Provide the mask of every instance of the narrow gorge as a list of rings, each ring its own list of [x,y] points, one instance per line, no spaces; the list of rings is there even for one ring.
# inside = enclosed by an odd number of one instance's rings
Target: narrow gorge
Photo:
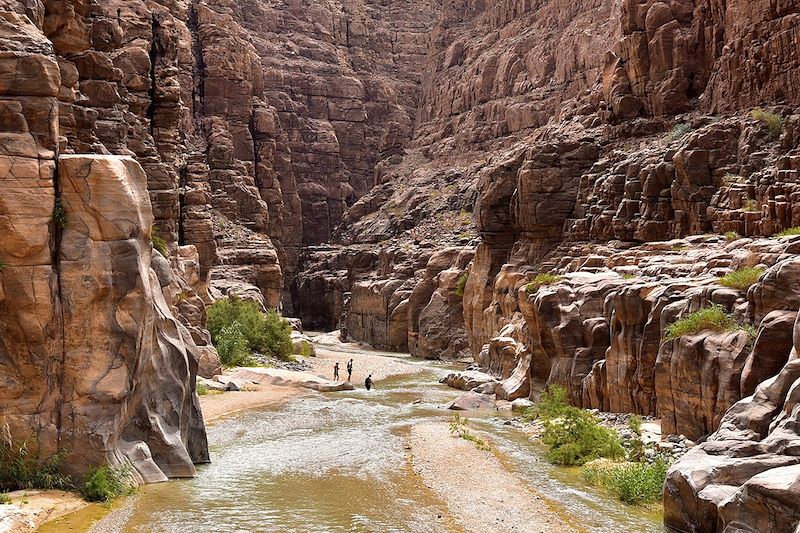
[[[407,387],[441,400],[438,392],[404,375],[448,369],[450,385],[492,408],[522,399],[537,402],[548,388],[563,387],[571,405],[598,413],[625,413],[660,421],[663,448],[692,443],[669,468],[663,490],[663,524],[674,531],[797,533],[800,521],[800,0],[0,0],[0,440],[31,447],[42,461],[58,456],[66,474],[77,480],[99,465],[122,468],[137,485],[194,477],[210,462],[209,435],[225,439],[220,427],[207,428],[197,384],[225,373],[207,318],[213,302],[237,297],[289,317],[297,330],[337,332],[341,342],[413,357],[386,375],[392,396],[383,410],[355,407],[393,442],[400,430],[421,451],[434,433],[427,413],[407,412],[412,429],[383,428],[405,404]],[[402,517],[380,527],[402,531],[563,531],[559,521],[510,529],[489,523],[473,528],[453,507],[429,497],[418,526]],[[270,426],[284,424],[280,412],[232,425],[260,428],[259,440],[276,463]],[[347,443],[316,410],[336,408],[317,397],[309,428]],[[402,501],[412,501],[432,484],[402,476]],[[329,350],[303,370],[330,374],[319,365],[347,359]],[[708,310],[716,322],[680,330]],[[373,530],[345,520],[330,531]],[[403,470],[373,447],[376,463]],[[280,522],[244,530],[289,531]],[[162,494],[140,500],[157,507]],[[587,524],[592,510],[573,515]],[[357,392],[341,401],[367,401]],[[516,450],[510,437],[498,449]]]

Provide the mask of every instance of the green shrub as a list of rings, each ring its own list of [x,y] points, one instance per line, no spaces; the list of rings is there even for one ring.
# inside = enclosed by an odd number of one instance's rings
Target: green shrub
[[[204,383],[197,383],[196,386],[196,392],[199,396],[203,396],[208,394],[208,390],[209,390],[206,384]]]
[[[544,457],[552,463],[565,466],[580,465],[601,457],[612,458],[622,458],[625,453],[619,436],[616,431],[603,427],[597,418],[588,411],[569,405],[567,388],[557,385],[550,385],[542,394],[538,402],[524,413],[523,418],[529,421],[537,417],[543,424],[542,442],[548,447]]]
[[[65,229],[68,224],[68,215],[63,205],[61,198],[57,197],[55,200],[52,215],[53,220],[59,229]]]
[[[545,419],[552,419],[560,417],[564,415],[570,407],[568,399],[568,392],[566,388],[560,385],[554,384],[550,384],[547,388],[541,395],[539,399],[534,406],[526,410],[523,417],[529,421],[536,418]]]
[[[220,357],[220,361],[222,365],[227,367],[246,366],[252,366],[253,362],[252,354],[247,340],[238,323],[234,323],[223,328],[217,335],[214,341]]]
[[[129,478],[129,471],[125,468],[112,468],[105,464],[91,470],[85,475],[83,486],[81,491],[85,500],[92,502],[109,502],[121,496],[128,494],[132,489],[132,485]]]
[[[690,125],[685,123],[681,123],[674,126],[672,130],[668,133],[667,137],[669,141],[676,141],[680,139],[693,130]]]
[[[793,236],[800,235],[800,226],[796,227],[789,228],[780,232],[773,236],[776,237],[780,237]]]
[[[469,277],[469,271],[465,271],[465,272],[461,274],[457,280],[456,285],[456,290],[455,292],[457,296],[462,297],[464,296],[465,287]]]
[[[151,239],[153,248],[160,252],[163,257],[168,257],[168,247],[166,241],[160,236],[158,228],[154,225],[151,230]]]
[[[242,300],[235,295],[215,301],[208,309],[208,319],[207,326],[215,343],[218,343],[224,329],[238,323],[238,330],[243,336],[249,349],[263,353],[287,359],[292,355],[293,347],[291,339],[291,325],[276,312],[262,313],[255,302]],[[234,331],[228,331],[228,341],[234,340]]]
[[[30,489],[53,489],[68,490],[73,487],[71,480],[62,470],[63,454],[59,453],[49,458],[43,458],[35,442],[29,440],[17,445],[13,443],[8,425],[5,425],[0,432],[0,492]]]
[[[669,326],[666,331],[665,340],[673,340],[685,335],[697,333],[704,330],[721,331],[730,331],[736,329],[737,324],[733,318],[719,305],[712,305],[711,307],[700,310],[681,317]]]
[[[556,418],[545,420],[542,441],[548,448],[544,457],[551,463],[564,466],[581,465],[601,457],[616,459],[624,457],[625,453],[619,436],[615,431],[602,426],[597,418],[588,411],[571,406],[565,409],[564,414]]]
[[[291,339],[291,326],[289,322],[281,317],[276,311],[270,310],[265,316],[261,341],[255,344],[258,351],[286,359],[292,359],[293,345]]]
[[[643,420],[641,416],[637,415],[631,415],[629,418],[627,423],[628,427],[635,435],[640,436],[642,435],[642,428]]]
[[[728,241],[733,241],[737,240],[741,237],[740,236],[737,232],[733,231],[729,231],[724,234],[725,239]]]
[[[584,479],[591,485],[601,487],[614,495],[621,501],[631,504],[640,504],[653,503],[660,500],[668,467],[667,461],[660,459],[652,463],[628,463],[612,465],[587,465],[582,468],[581,472]]]
[[[10,504],[12,503],[12,499],[11,498],[8,494],[4,493],[0,493],[0,505]]]
[[[767,127],[769,134],[772,139],[776,139],[780,137],[783,128],[784,118],[780,115],[768,112],[760,108],[756,108],[751,112],[751,116],[755,119],[759,121]]]
[[[636,279],[638,277],[637,274],[631,273],[624,273],[623,275],[622,273],[622,278],[626,280]]]
[[[525,286],[525,292],[529,295],[533,294],[537,291],[540,286],[545,285],[550,285],[559,282],[563,277],[554,274],[548,273],[541,273],[537,274],[533,281],[529,283]]]
[[[741,290],[746,290],[751,286],[756,283],[764,272],[764,269],[753,267],[745,267],[727,274],[720,279],[720,284],[724,286]]]

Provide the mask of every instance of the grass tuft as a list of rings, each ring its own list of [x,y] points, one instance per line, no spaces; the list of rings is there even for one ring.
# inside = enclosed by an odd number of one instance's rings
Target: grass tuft
[[[800,235],[800,226],[796,226],[798,227],[794,227],[786,229],[774,235],[774,237],[780,237],[795,236]]]
[[[151,230],[151,239],[154,250],[155,248],[163,257],[168,257],[168,247],[166,242],[160,235],[157,227],[153,226]]]
[[[563,277],[557,275],[549,273],[541,273],[537,274],[533,281],[529,283],[525,286],[525,292],[529,295],[533,294],[537,291],[539,287],[546,285],[550,285],[559,282]]]
[[[742,237],[736,232],[734,231],[729,231],[723,234],[726,240],[731,242],[737,240]]]
[[[720,284],[724,286],[741,290],[746,290],[751,286],[756,283],[764,273],[764,269],[756,267],[745,267],[727,274],[720,279]]]
[[[491,451],[492,447],[488,442],[481,438],[476,436],[469,431],[468,426],[468,419],[461,418],[459,414],[455,414],[450,424],[450,430],[451,434],[471,442],[480,450],[487,451]]]
[[[751,116],[766,126],[770,136],[770,138],[774,140],[779,138],[783,129],[784,119],[781,115],[770,113],[760,108],[756,108],[751,112]]]
[[[652,463],[628,463],[604,465],[586,465],[581,470],[582,476],[587,483],[604,489],[625,503],[632,504],[642,504],[655,503],[661,499],[663,487],[669,465],[663,458]]]
[[[456,289],[455,294],[459,297],[463,298],[466,284],[469,278],[469,271],[466,271],[461,274],[457,280],[456,285]]]
[[[685,123],[681,123],[674,126],[672,130],[667,134],[667,139],[670,141],[676,141],[682,138],[687,134],[693,130],[690,125]]]
[[[12,500],[11,498],[8,494],[4,493],[0,493],[0,505],[12,504]]]
[[[67,228],[68,222],[68,215],[62,202],[61,198],[57,197],[55,200],[52,215],[53,220],[59,229],[63,230]]]

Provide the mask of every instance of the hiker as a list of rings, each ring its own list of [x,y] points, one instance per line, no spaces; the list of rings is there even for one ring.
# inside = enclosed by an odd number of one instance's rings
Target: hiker
[[[348,372],[348,376],[347,381],[351,381],[353,366],[353,359],[351,358],[348,362],[346,366],[347,372]]]
[[[336,362],[334,366],[334,381],[338,381],[339,379],[339,362]]]
[[[372,374],[369,374],[365,381],[365,387],[367,390],[371,390],[372,386],[373,388]]]

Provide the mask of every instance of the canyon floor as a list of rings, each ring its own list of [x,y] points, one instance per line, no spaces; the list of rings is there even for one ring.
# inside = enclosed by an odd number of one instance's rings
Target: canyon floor
[[[492,443],[492,451],[478,449],[473,443],[451,435],[447,428],[453,413],[444,407],[461,393],[437,382],[439,377],[452,370],[454,365],[410,358],[406,355],[376,352],[355,344],[340,344],[328,336],[318,338],[317,357],[307,359],[315,375],[330,378],[337,360],[344,374],[347,360],[353,358],[355,390],[323,393],[293,386],[257,385],[257,390],[206,395],[200,399],[207,422],[213,463],[199,469],[198,478],[146,486],[101,517],[94,506],[47,524],[41,531],[137,532],[142,531],[204,531],[209,522],[228,523],[247,531],[348,531],[352,530],[455,531],[652,531],[658,520],[642,515],[625,517],[618,505],[571,486],[572,481],[550,477],[556,470],[543,464],[525,433],[504,424],[511,416],[510,411],[467,412],[475,431]],[[363,378],[371,372],[376,387],[370,392],[363,389]],[[574,502],[563,495],[580,494]]]

